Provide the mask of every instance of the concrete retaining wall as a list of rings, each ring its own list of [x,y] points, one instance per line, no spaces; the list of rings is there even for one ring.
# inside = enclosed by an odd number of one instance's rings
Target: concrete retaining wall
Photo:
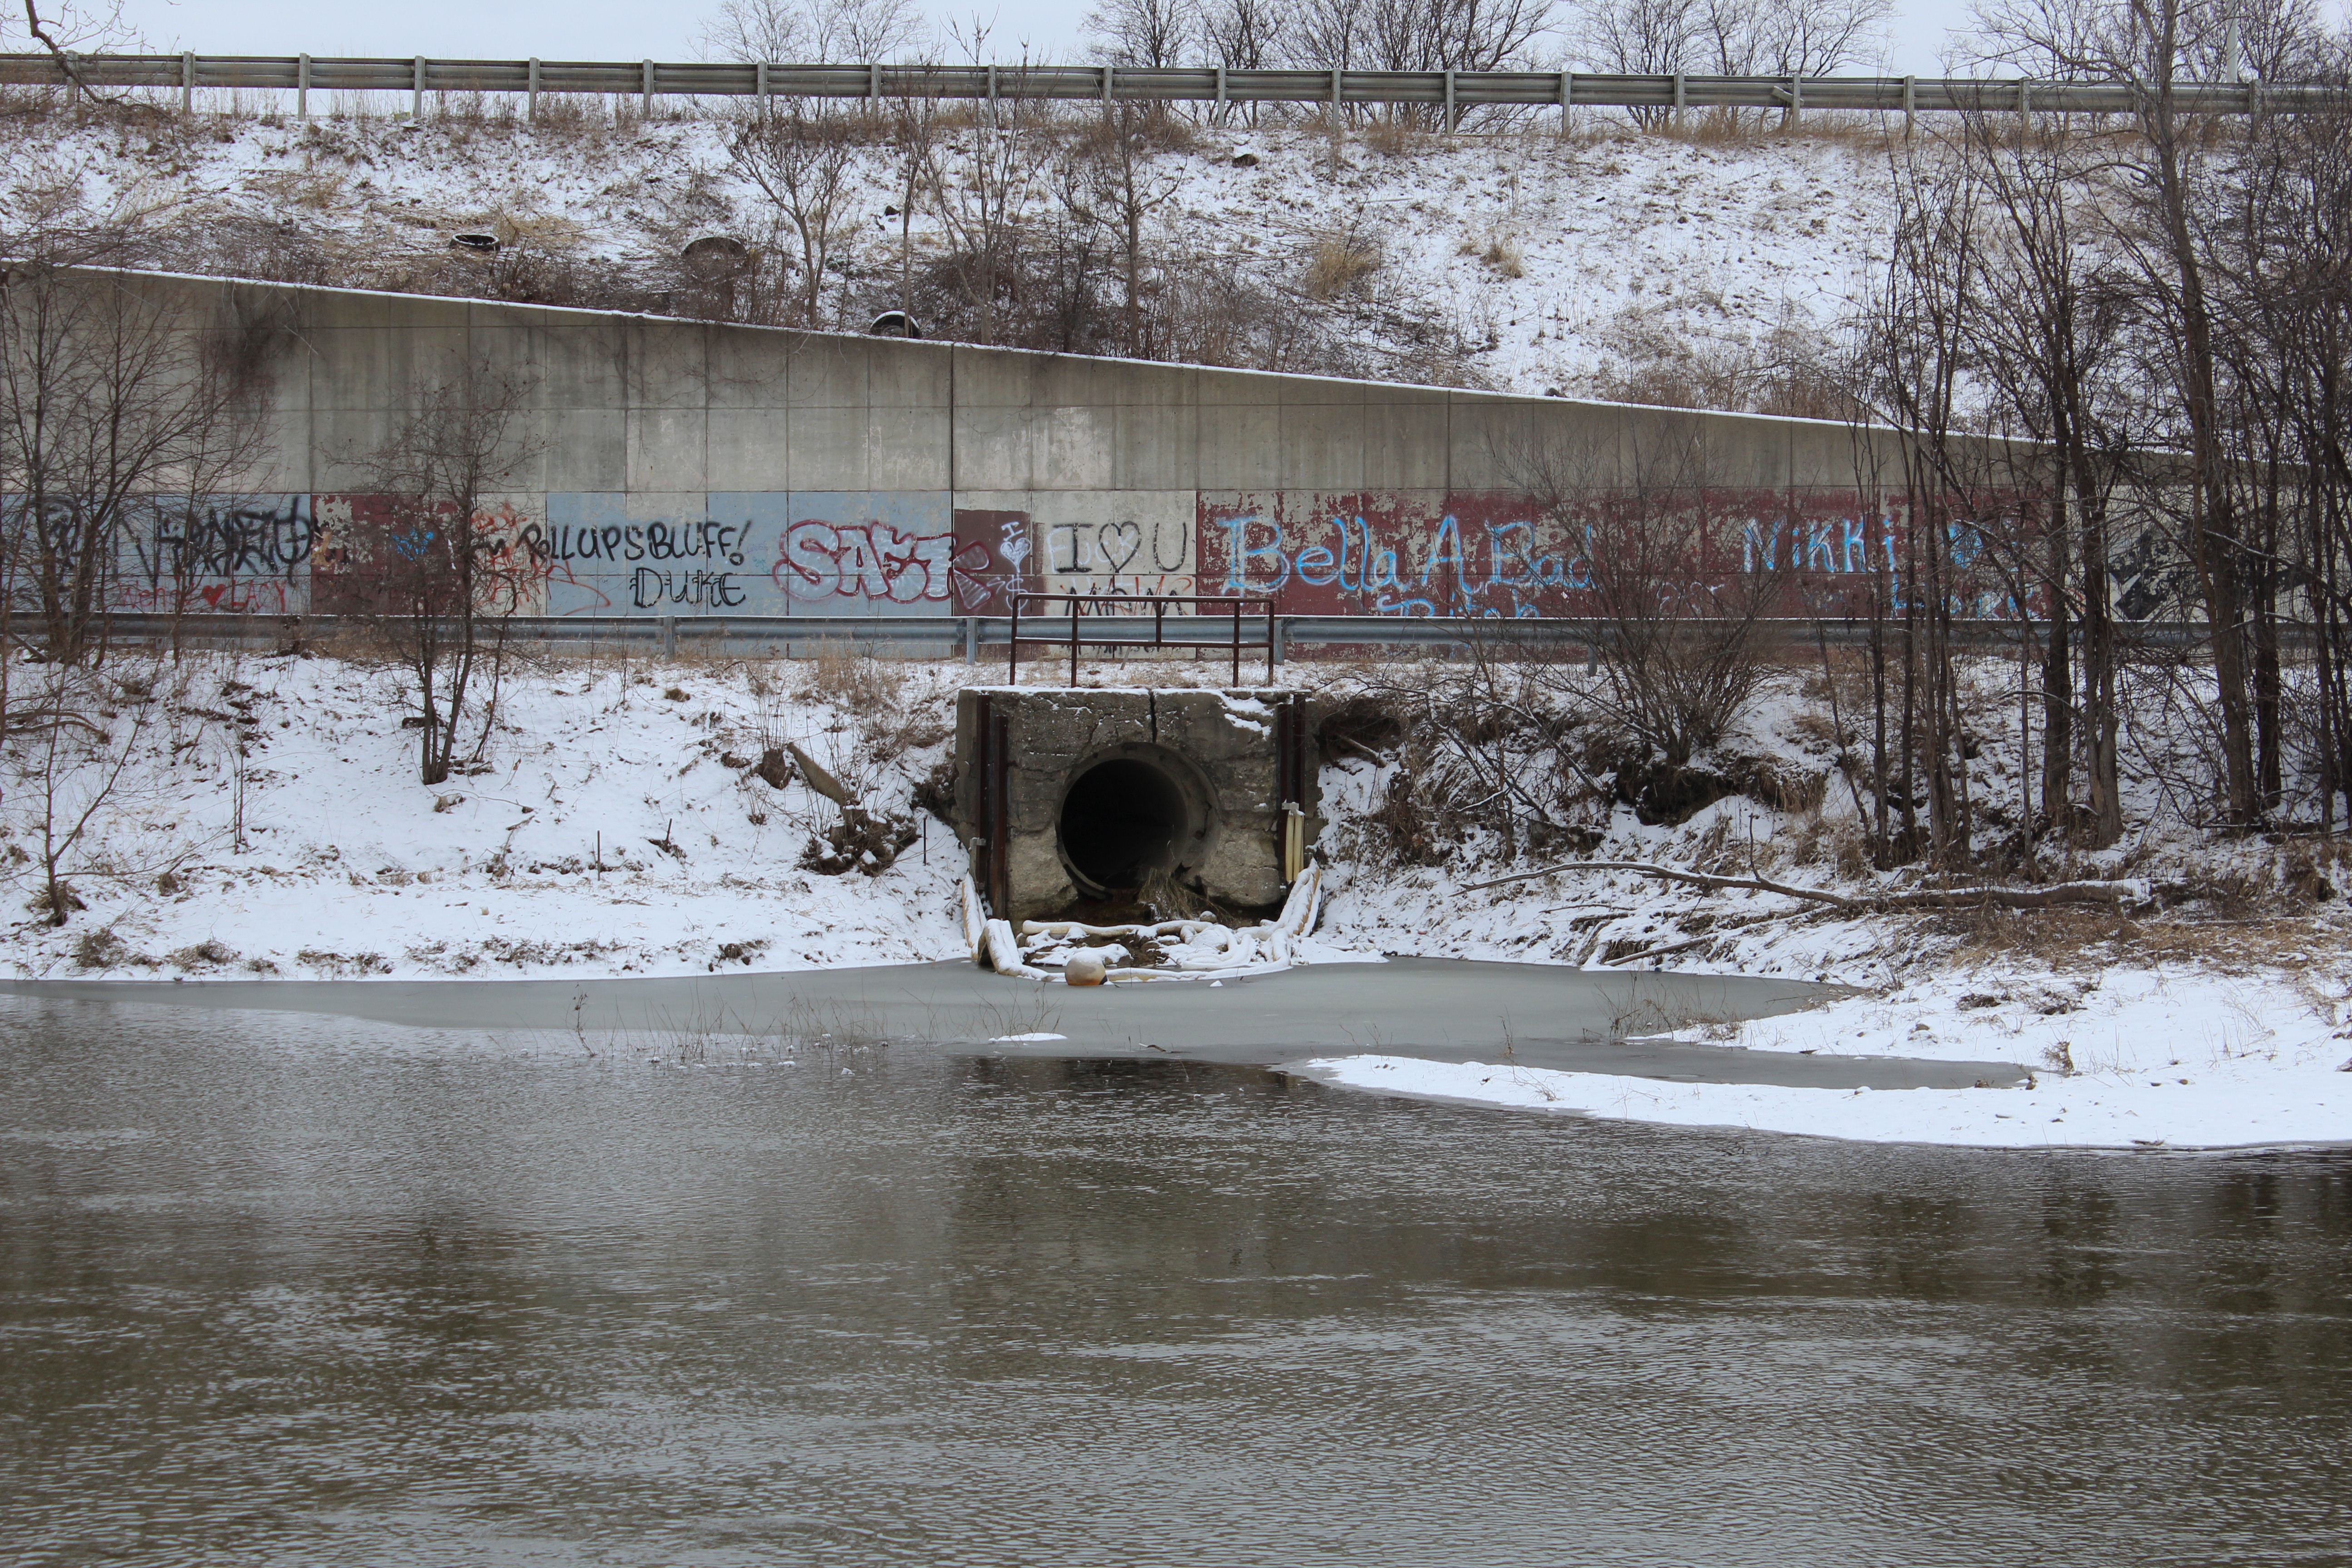
[[[1003,614],[1008,586],[1097,594],[1277,592],[1287,613],[1573,615],[1588,538],[1529,498],[1531,471],[1598,491],[1656,483],[1663,466],[1708,497],[1748,543],[1719,563],[1728,572],[1777,553],[1831,578],[1864,570],[1886,551],[1904,513],[1889,465],[1842,425],[1593,404],[428,298],[163,278],[142,285],[185,291],[200,316],[268,321],[276,348],[270,448],[239,497],[222,497],[147,552],[146,605],[290,613],[364,609],[371,530],[383,526],[360,459],[396,430],[416,389],[469,359],[523,380],[530,391],[519,435],[531,454],[484,514],[520,584],[516,609],[544,614]]]

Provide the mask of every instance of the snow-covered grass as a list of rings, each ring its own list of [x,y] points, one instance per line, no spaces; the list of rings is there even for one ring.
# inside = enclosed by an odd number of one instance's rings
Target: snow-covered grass
[[[36,736],[14,739],[0,810],[0,893],[13,909],[5,967],[19,977],[488,977],[685,974],[963,958],[961,847],[913,799],[945,756],[961,664],[569,658],[510,669],[478,763],[437,788],[418,784],[404,673],[381,660],[199,654],[177,665],[118,659],[84,690],[104,731],[50,770]],[[1776,974],[1843,983],[1857,994],[1816,1011],[1760,1022],[1668,1018],[1630,1026],[1754,1049],[2018,1062],[2037,1076],[2032,1089],[1843,1091],[1712,1086],[1356,1057],[1316,1067],[1334,1083],[1521,1107],[1829,1135],[2002,1145],[2192,1146],[2352,1140],[2352,975],[2338,905],[2294,894],[2295,847],[2202,836],[2165,816],[2158,791],[2135,787],[2126,844],[2053,868],[2073,876],[2200,877],[2240,890],[2231,906],[1943,915],[1823,909],[1769,892],[1712,893],[1578,864],[1605,858],[1741,871],[1855,893],[1904,881],[1852,862],[1850,804],[1782,812],[1735,795],[1667,826],[1597,797],[1570,804],[1589,847],[1507,858],[1490,827],[1456,825],[1439,864],[1401,864],[1376,814],[1408,756],[1432,789],[1433,762],[1408,744],[1405,757],[1345,756],[1324,766],[1325,942],[1362,951],[1625,969]],[[794,779],[780,790],[748,764],[789,741],[850,784],[876,814],[921,824],[922,833],[886,870],[828,875],[801,861],[835,810]],[[1775,677],[1734,739],[1793,771],[1827,769],[1803,676]],[[1461,667],[1382,665],[1293,664],[1286,678],[1332,699],[1398,680],[1433,689]],[[58,928],[40,912],[42,825],[59,832],[94,805],[61,867],[81,905]],[[1217,684],[1213,668],[1103,662],[1082,670],[1087,684]],[[1977,766],[1996,797],[2018,761],[1989,726]],[[1557,860],[1560,869],[1498,886],[1475,885]],[[11,692],[20,703],[41,668],[19,665]]]
[[[1190,147],[1154,154],[1142,182],[1154,199],[1152,247],[1260,288],[1285,310],[1318,319],[1341,360],[1258,368],[1366,369],[1412,379],[1441,377],[1513,392],[1645,395],[1679,383],[1737,398],[1726,370],[1788,358],[1843,312],[1891,218],[1887,155],[1872,133],[1849,132],[1708,142],[1589,119],[1565,138],[1549,122],[1502,134],[1346,139],[1335,162],[1329,139],[1306,131],[1198,130]],[[173,240],[163,265],[451,294],[493,291],[478,262],[449,252],[451,233],[486,229],[554,264],[574,257],[667,275],[685,237],[719,229],[760,240],[777,216],[728,165],[725,119],[688,115],[620,127],[568,112],[538,128],[502,117],[261,117],[93,122],[33,116],[1,131],[14,177],[0,184],[23,216],[78,190],[93,212],[139,212]],[[818,323],[862,330],[877,304],[895,304],[904,156],[880,139],[859,150]],[[919,261],[943,253],[947,233],[926,205],[912,225]],[[1334,291],[1316,269],[1336,248],[1371,263]],[[1017,205],[1044,220],[1056,201],[1042,163]],[[948,167],[978,132],[950,132]],[[1234,166],[1238,142],[1258,154],[1255,166]]]

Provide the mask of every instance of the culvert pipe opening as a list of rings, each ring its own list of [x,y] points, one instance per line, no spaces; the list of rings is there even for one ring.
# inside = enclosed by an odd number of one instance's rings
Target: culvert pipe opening
[[[1064,798],[1059,825],[1063,850],[1072,869],[1098,889],[1135,891],[1152,869],[1172,868],[1180,847],[1192,832],[1191,812],[1181,788],[1167,773],[1149,763],[1131,759],[1115,759],[1095,764],[1072,781]]]

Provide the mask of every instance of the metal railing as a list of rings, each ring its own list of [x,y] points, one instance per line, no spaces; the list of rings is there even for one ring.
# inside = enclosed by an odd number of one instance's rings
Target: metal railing
[[[1106,599],[1099,595],[1018,591],[1010,595],[1012,611],[1007,636],[1009,684],[1018,683],[1021,646],[1067,646],[1071,684],[1076,685],[1081,647],[1230,651],[1233,685],[1238,687],[1241,654],[1263,647],[1267,655],[1267,683],[1272,684],[1280,650],[1276,600],[1270,596],[1143,595],[1139,600]],[[1020,636],[1024,605],[1052,604],[1066,605],[1066,635],[1052,638]],[[1181,628],[1223,619],[1230,622],[1230,637],[1216,642],[1182,638]],[[1169,608],[1226,605],[1223,616],[1178,616],[1179,641],[1168,640]],[[1264,638],[1244,643],[1242,634],[1244,614],[1265,616]],[[1140,636],[1141,615],[1111,613],[1121,605],[1150,604],[1150,640]],[[1080,623],[1101,629],[1101,634],[1080,638]]]
[[[1324,106],[1412,105],[1441,108],[1449,125],[1469,109],[1492,106],[1624,108],[1672,111],[1724,108],[1893,112],[2128,112],[2150,101],[2150,89],[2131,85],[2025,79],[1662,75],[1549,71],[1161,68],[1117,66],[995,66],[462,59],[427,58],[178,55],[72,56],[74,73],[91,87],[176,90],[190,111],[198,88],[293,90],[307,115],[310,91],[409,93],[420,117],[428,93],[471,92],[520,95],[535,104],[541,93],[639,96],[649,110],[656,97],[1194,102]],[[2344,105],[2352,95],[2327,84],[2177,83],[2170,91],[2175,110],[2200,113],[2291,112]],[[68,85],[67,69],[50,54],[0,54],[0,85]]]

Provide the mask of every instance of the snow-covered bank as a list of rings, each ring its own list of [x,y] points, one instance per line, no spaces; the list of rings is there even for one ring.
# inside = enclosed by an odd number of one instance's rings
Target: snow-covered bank
[[[919,800],[934,799],[961,667],[850,658],[650,663],[635,656],[554,660],[510,669],[478,757],[442,786],[419,784],[403,672],[364,658],[202,656],[174,666],[121,658],[93,678],[104,742],[52,770],[34,738],[16,739],[0,810],[0,895],[10,901],[4,969],[20,978],[474,977],[679,975],[962,958],[969,951],[959,892],[964,854]],[[1546,849],[1559,869],[1497,886],[1480,886],[1537,859],[1472,822],[1448,828],[1438,864],[1411,863],[1393,851],[1402,751],[1332,747],[1324,768],[1324,942],[1360,952],[1564,963],[1599,971],[1739,973],[1837,981],[1862,993],[1818,1011],[1752,1023],[1628,1012],[1615,1031],[1764,1049],[2019,1063],[2037,1075],[2032,1089],[1859,1093],[1724,1087],[1356,1057],[1318,1065],[1333,1083],[1595,1115],[1862,1138],[2011,1146],[2183,1147],[2351,1140],[2352,979],[2339,900],[2292,893],[2340,874],[2312,847],[2200,838],[2137,800],[2130,845],[2071,861],[2067,876],[2209,877],[2242,889],[2242,905],[1990,917],[1825,910],[1768,892],[1713,893],[1582,866],[1585,858],[1765,872],[1854,894],[1904,881],[1853,863],[1834,805],[1777,809],[1735,795],[1664,826],[1596,796],[1557,808],[1581,837]],[[836,852],[837,810],[766,757],[795,745],[841,778],[904,846],[887,866]],[[1791,769],[1823,766],[1795,679],[1779,683],[1745,722],[1739,743]],[[89,830],[59,862],[73,898],[63,927],[46,921],[41,843],[89,812]],[[1401,679],[1392,666],[1294,665],[1287,679],[1332,698]],[[1217,672],[1177,664],[1102,664],[1083,670],[1087,683],[1213,684]],[[1990,735],[1979,763],[1996,785],[2011,764]],[[1438,788],[1438,763],[1413,752],[1424,800]]]
[[[945,752],[948,670],[891,669],[887,689],[832,701],[800,697],[776,682],[805,681],[805,669],[604,660],[512,673],[480,761],[438,787],[418,783],[415,733],[402,727],[404,675],[392,667],[333,659],[200,659],[161,670],[146,701],[123,700],[106,716],[131,759],[66,868],[80,909],[62,929],[23,918],[9,933],[9,968],[20,975],[125,974],[351,976],[679,974],[748,964],[779,969],[963,957],[956,890],[965,858],[949,831],[909,805],[912,791]],[[770,746],[797,743],[916,835],[887,870],[828,874],[801,862],[835,810],[793,776],[779,790],[755,766]],[[22,756],[5,809],[5,878],[17,903],[37,898],[42,791]],[[102,769],[90,765],[63,782],[60,820],[77,812]]]
[[[2021,1062],[2037,1070],[2029,1089],[1830,1090],[1748,1085],[1694,1084],[1522,1068],[1513,1064],[1444,1064],[1384,1055],[1314,1061],[1300,1069],[1328,1082],[1381,1092],[1666,1124],[1728,1127],[1854,1140],[2011,1148],[2079,1147],[2139,1149],[2352,1142],[2352,1030],[2339,1027],[2346,1004],[2317,994],[2303,973],[2269,969],[2244,975],[2116,967],[2093,976],[2025,978],[1983,971],[1932,977],[1888,994],[1855,996],[1806,1014],[1676,1031],[1675,1037],[1758,1049]]]

